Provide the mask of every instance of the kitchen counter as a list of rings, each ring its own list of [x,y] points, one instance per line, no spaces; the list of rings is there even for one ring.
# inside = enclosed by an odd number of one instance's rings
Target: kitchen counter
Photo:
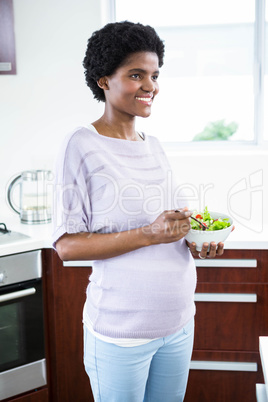
[[[263,373],[265,382],[267,395],[268,395],[268,337],[266,336],[261,336],[259,340],[260,344],[260,353],[262,364]]]
[[[268,348],[268,337],[266,336],[261,336],[259,339],[259,345],[261,360],[263,373],[265,384],[256,384],[256,391],[257,401],[260,402],[267,402],[268,400]]]
[[[31,225],[21,224],[18,217],[16,216],[10,216],[7,220],[5,217],[5,222],[7,229],[13,231],[21,233],[30,237],[25,239],[10,242],[10,243],[1,244],[1,235],[0,238],[0,256],[29,251],[39,249],[52,247],[51,235],[52,231],[52,224],[45,224]]]
[[[21,224],[18,216],[14,214],[10,214],[5,217],[4,221],[8,229],[25,234],[30,238],[12,242],[7,244],[1,244],[1,236],[0,239],[0,256],[8,255],[15,253],[24,252],[36,249],[48,248],[52,248],[51,232],[52,234],[52,224],[45,224],[31,225]],[[226,249],[268,249],[268,225],[264,226],[263,230],[259,233],[239,225],[235,224],[236,227],[224,244]]]

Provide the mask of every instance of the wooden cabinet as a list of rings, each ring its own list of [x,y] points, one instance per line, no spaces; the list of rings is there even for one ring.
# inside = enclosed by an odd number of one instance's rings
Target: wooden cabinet
[[[47,387],[42,389],[41,389],[26,393],[17,397],[13,397],[5,400],[5,402],[11,401],[14,402],[50,402],[48,395],[48,391]]]
[[[196,260],[198,283],[196,291],[196,322],[194,348],[185,402],[252,402],[256,401],[256,382],[263,382],[263,378],[259,354],[259,336],[268,334],[268,250],[226,250],[223,256],[214,260]]]
[[[264,383],[259,354],[259,336],[268,336],[268,250],[226,250],[223,256],[214,260],[196,260],[198,283],[196,293],[196,323],[194,347],[185,402],[255,402],[256,383]],[[83,355],[82,311],[86,295],[85,293],[91,271],[90,267],[64,266],[53,250],[43,250],[44,284],[46,303],[47,360],[48,372],[49,402],[93,402],[89,380],[84,370]]]
[[[193,354],[193,361],[206,362],[208,367],[207,369],[194,369],[190,370],[188,385],[186,395],[185,402],[243,402],[248,401],[252,402],[256,401],[255,393],[256,385],[255,380],[262,378],[261,368],[257,372],[253,370],[255,365],[260,366],[259,353],[228,352],[206,351],[197,351],[195,350]]]
[[[82,311],[86,296],[86,289],[91,269],[87,267],[63,267],[62,262],[53,250],[45,249],[43,253],[44,281],[44,286],[46,301],[46,316],[47,356],[49,399],[50,402],[94,402],[88,377],[84,370],[83,359],[83,340]]]

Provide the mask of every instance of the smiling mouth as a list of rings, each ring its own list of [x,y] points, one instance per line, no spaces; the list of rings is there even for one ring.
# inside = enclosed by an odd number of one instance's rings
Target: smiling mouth
[[[137,100],[143,103],[150,104],[152,103],[153,97],[136,97]]]

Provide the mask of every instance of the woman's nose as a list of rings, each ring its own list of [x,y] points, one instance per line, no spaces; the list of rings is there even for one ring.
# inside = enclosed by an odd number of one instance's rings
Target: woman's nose
[[[146,92],[153,92],[157,89],[156,88],[155,82],[150,79],[148,79],[144,81],[142,85],[142,90]]]

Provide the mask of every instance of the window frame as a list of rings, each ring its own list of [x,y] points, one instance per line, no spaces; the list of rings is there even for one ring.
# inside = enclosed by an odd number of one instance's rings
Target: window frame
[[[255,0],[255,16],[254,39],[253,81],[254,89],[253,88],[254,102],[254,139],[250,141],[190,141],[162,142],[162,144],[167,151],[173,152],[178,150],[189,149],[190,144],[191,149],[212,150],[221,147],[222,151],[235,150],[258,151],[268,149],[268,140],[264,140],[264,99],[265,49],[265,6],[268,6],[268,0]],[[101,0],[101,19],[102,25],[116,21],[116,0]]]

